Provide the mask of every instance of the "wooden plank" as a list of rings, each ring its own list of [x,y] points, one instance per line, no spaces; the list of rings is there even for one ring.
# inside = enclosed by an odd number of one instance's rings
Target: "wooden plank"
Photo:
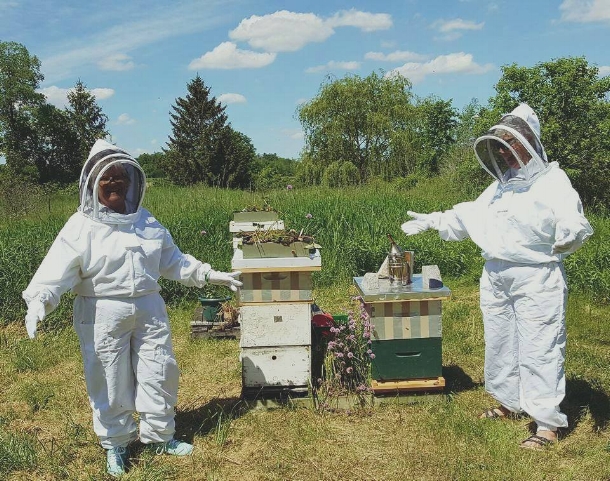
[[[371,380],[371,388],[375,394],[382,393],[403,392],[429,390],[443,390],[445,386],[445,380],[442,376],[437,378],[419,379],[392,381],[383,381]]]

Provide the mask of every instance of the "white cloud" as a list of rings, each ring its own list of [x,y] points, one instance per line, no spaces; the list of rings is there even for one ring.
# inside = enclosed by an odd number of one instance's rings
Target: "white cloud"
[[[219,95],[217,99],[219,102],[229,105],[227,104],[242,103],[246,103],[247,101],[246,97],[240,94],[236,93],[224,93],[220,95]]]
[[[135,119],[131,118],[128,113],[124,113],[120,114],[117,120],[117,124],[120,125],[131,125],[135,123]]]
[[[610,21],[610,1],[606,0],[589,0],[585,1],[581,0],[564,0],[562,4],[559,7],[561,14],[561,20],[568,22],[584,23],[595,22],[606,22]]]
[[[433,23],[431,27],[443,33],[447,33],[455,31],[470,30],[480,30],[484,27],[484,22],[478,23],[473,22],[464,20],[460,18],[449,20],[439,20]]]
[[[47,102],[59,108],[63,108],[68,105],[67,94],[69,91],[69,89],[61,88],[54,86],[44,88],[40,89],[39,88],[38,92],[44,94],[47,100]]]
[[[360,62],[354,61],[340,62],[330,61],[326,64],[308,68],[304,71],[307,73],[315,73],[324,71],[339,70],[357,70],[360,66]]]
[[[125,54],[120,53],[116,53],[108,56],[102,59],[98,62],[98,66],[101,70],[118,71],[125,71],[133,69],[135,65],[131,60],[131,57]]]
[[[260,68],[270,64],[276,59],[276,53],[263,53],[238,49],[235,43],[229,42],[223,42],[211,51],[198,58],[191,61],[188,67],[190,70],[205,69],[227,69],[250,68]]]
[[[313,42],[323,42],[336,32],[333,28],[349,26],[358,28],[366,32],[387,29],[392,26],[392,20],[390,14],[375,14],[353,10],[341,11],[326,19],[312,13],[298,13],[285,10],[262,16],[254,15],[241,21],[237,27],[228,33],[231,40],[247,42],[251,47],[260,49],[270,52],[287,52],[296,51]]]
[[[303,140],[304,138],[304,134],[302,130],[300,129],[283,129],[281,132],[289,138],[295,140]]]
[[[437,30],[444,35],[435,38],[435,40],[448,41],[452,41],[456,40],[462,36],[464,31],[469,30],[480,30],[484,27],[484,22],[478,23],[464,20],[460,18],[449,20],[438,20],[431,25],[432,28]]]
[[[254,48],[259,48],[269,52],[278,52],[297,51],[307,44],[313,42],[323,42],[335,32],[323,19],[312,13],[296,13],[283,10],[263,16],[254,15],[241,21],[235,29],[229,32],[229,37],[236,41],[244,41]]]
[[[133,11],[134,7],[127,2],[122,7],[129,10],[121,18],[138,19],[113,23],[112,27],[100,31],[90,29],[97,33],[87,36],[71,36],[62,44],[53,45],[52,51],[57,53],[41,58],[42,68],[47,82],[53,82],[70,77],[90,66],[96,66],[99,60],[117,55],[130,53],[137,49],[179,36],[208,30],[225,20],[223,16],[225,11],[221,1],[210,0],[203,3],[196,0],[185,0],[164,5],[151,4],[146,10],[139,9],[137,13]],[[82,22],[92,22],[89,17]]]
[[[367,12],[363,12],[352,9],[350,10],[344,10],[337,13],[332,17],[328,19],[326,23],[332,27],[349,26],[356,27],[366,32],[389,29],[393,26],[391,15],[387,14],[375,14]]]
[[[394,41],[382,41],[381,43],[381,47],[386,49],[393,48],[396,46],[396,42]]]
[[[96,100],[103,100],[109,98],[113,96],[115,92],[114,89],[106,88],[93,88],[95,89],[90,89],[90,93],[91,93],[95,96]]]
[[[610,75],[610,66],[602,66],[598,67],[600,77],[604,77]]]
[[[425,60],[427,56],[408,51],[401,51],[397,50],[387,54],[380,52],[367,52],[365,55],[365,59],[369,60],[386,61],[398,62],[403,61],[418,61]]]
[[[426,76],[432,75],[456,73],[469,74],[483,74],[495,68],[492,64],[480,65],[473,61],[473,55],[462,52],[439,56],[429,62],[423,63],[410,62],[389,72],[385,75],[389,75],[398,73],[408,78],[415,84],[421,82]]]
[[[61,88],[56,86],[48,86],[37,91],[45,95],[47,102],[59,108],[64,108],[68,106],[67,93],[74,89]],[[95,96],[96,100],[106,99],[114,95],[114,90],[107,88],[95,88],[88,91]]]

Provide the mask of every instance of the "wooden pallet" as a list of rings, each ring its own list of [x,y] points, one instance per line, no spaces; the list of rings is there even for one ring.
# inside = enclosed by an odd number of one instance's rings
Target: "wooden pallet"
[[[374,394],[382,394],[397,393],[417,391],[421,391],[444,390],[445,384],[445,380],[441,375],[441,377],[421,379],[390,381],[385,381],[371,380],[371,387]]]
[[[212,328],[212,323],[202,322],[199,323],[195,322],[191,322],[191,338],[204,338],[208,339],[212,338],[217,339],[240,339],[241,330],[239,325],[231,328],[219,329],[218,326]]]

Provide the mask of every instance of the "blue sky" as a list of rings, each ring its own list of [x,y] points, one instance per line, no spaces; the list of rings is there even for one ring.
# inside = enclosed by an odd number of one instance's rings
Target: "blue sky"
[[[403,0],[369,1],[182,0],[174,2],[115,0],[101,2],[18,0],[0,0],[0,41],[18,41],[41,60],[45,79],[40,88],[52,104],[65,106],[66,92],[80,79],[93,92],[106,115],[113,142],[133,154],[160,151],[171,133],[169,113],[177,98],[186,96],[186,84],[199,74],[214,96],[224,104],[232,127],[250,137],[258,153],[272,153],[297,159],[304,143],[300,124],[296,117],[297,105],[314,97],[328,74],[337,79],[349,74],[365,77],[374,71],[399,71],[413,82],[413,92],[422,98],[431,95],[451,101],[459,109],[476,97],[483,105],[492,96],[503,66],[514,63],[527,67],[561,57],[583,56],[604,75],[610,74],[610,57],[607,44],[610,37],[610,0]]]

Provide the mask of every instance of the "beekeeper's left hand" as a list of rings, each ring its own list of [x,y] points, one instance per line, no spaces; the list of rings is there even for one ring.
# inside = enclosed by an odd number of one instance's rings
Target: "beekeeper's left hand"
[[[28,307],[27,313],[25,317],[25,324],[28,335],[32,340],[36,335],[38,322],[43,320],[46,314],[45,307],[41,301],[37,300],[32,300]]]
[[[230,291],[236,292],[243,284],[242,282],[236,279],[241,275],[241,272],[239,271],[228,273],[210,270],[207,277],[209,283],[219,285],[223,285],[229,287]]]

